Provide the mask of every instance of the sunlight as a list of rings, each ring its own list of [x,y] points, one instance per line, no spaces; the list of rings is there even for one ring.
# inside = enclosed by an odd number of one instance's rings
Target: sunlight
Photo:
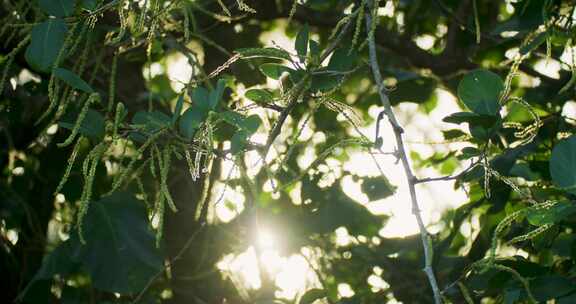
[[[263,228],[258,234],[257,241],[261,251],[260,256],[261,263],[264,267],[266,272],[274,278],[274,282],[277,288],[276,297],[283,298],[291,300],[302,294],[306,290],[311,287],[319,284],[315,273],[311,268],[305,256],[310,255],[310,251],[304,248],[301,254],[294,254],[286,257],[280,255],[277,249],[278,242],[277,235],[273,234],[270,230]],[[255,290],[261,288],[260,270],[258,264],[256,247],[250,246],[247,250],[237,255],[231,254],[226,256],[217,264],[217,268],[230,277],[233,282],[241,289],[248,290]]]

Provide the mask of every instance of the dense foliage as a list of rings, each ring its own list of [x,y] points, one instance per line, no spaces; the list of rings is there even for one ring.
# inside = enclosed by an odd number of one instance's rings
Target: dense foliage
[[[0,0],[0,55],[0,282],[2,303],[393,303],[576,303],[576,117],[575,2],[556,0],[386,0]],[[266,246],[257,240],[264,229],[274,231],[280,256],[303,256],[315,275],[308,288],[291,297],[282,296],[262,254]],[[386,237],[381,230],[395,214],[374,214],[368,206],[384,199],[386,204],[411,205],[420,233],[404,237]],[[448,208],[432,223],[423,213],[422,188],[448,182],[467,197],[456,208]],[[250,250],[256,254],[257,287],[241,282],[221,267],[222,261]],[[444,139],[415,143],[411,116],[434,118]],[[433,116],[452,94],[457,102],[444,117]],[[392,174],[381,166],[382,159],[395,160],[402,174]],[[362,168],[350,169],[352,154],[363,154]],[[363,200],[350,194],[351,183],[363,192]],[[219,212],[223,208],[234,214],[225,219]],[[360,171],[372,167],[378,176]],[[346,242],[338,240],[344,230]]]

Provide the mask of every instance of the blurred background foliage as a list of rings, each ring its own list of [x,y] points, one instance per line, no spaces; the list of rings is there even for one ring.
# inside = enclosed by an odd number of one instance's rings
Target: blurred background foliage
[[[370,11],[372,1],[348,0],[33,0],[0,0],[0,62],[2,69],[0,85],[0,282],[2,303],[376,303],[434,303],[430,286],[423,271],[424,257],[415,219],[411,216],[405,176],[397,160],[393,132],[386,119],[378,119],[382,107],[370,70],[364,13],[371,13],[379,61],[388,95],[403,127],[412,165],[416,173],[423,217],[432,237],[434,271],[445,303],[576,303],[576,206],[576,137],[574,1],[382,0]]]

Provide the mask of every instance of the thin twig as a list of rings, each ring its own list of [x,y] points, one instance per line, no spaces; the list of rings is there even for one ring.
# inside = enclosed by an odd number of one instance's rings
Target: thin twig
[[[418,224],[424,250],[425,262],[424,271],[426,274],[434,295],[435,304],[441,304],[442,300],[439,288],[432,268],[433,254],[433,250],[432,241],[422,219],[416,194],[415,183],[416,179],[412,172],[405,149],[402,136],[403,130],[397,121],[392,109],[391,104],[385,90],[381,73],[380,73],[374,38],[374,34],[371,30],[372,17],[369,12],[372,12],[373,3],[370,0],[370,9],[366,15],[366,24],[368,35],[368,39],[370,63],[371,69],[373,73],[374,80],[378,87],[379,96],[385,112],[393,128],[396,140],[398,157],[400,158],[405,172],[409,188],[412,206],[412,212],[415,216]]]

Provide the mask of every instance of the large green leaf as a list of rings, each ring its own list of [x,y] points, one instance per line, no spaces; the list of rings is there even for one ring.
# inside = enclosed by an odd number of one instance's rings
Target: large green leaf
[[[299,57],[300,63],[304,63],[306,59],[308,49],[309,33],[308,25],[304,25],[300,31],[298,33],[295,40],[295,49]]]
[[[576,212],[576,204],[572,202],[559,202],[551,207],[544,209],[540,209],[530,210],[527,215],[527,219],[529,223],[536,226],[540,226],[546,224],[553,224],[558,222],[570,215]]]
[[[269,103],[273,101],[274,97],[269,91],[261,89],[250,89],[252,90],[248,90],[245,94],[246,98],[258,103]]]
[[[250,135],[256,132],[259,127],[261,124],[261,120],[258,115],[254,114],[253,115],[246,117],[242,123],[242,129],[246,130],[246,132]]]
[[[87,83],[77,75],[74,73],[66,69],[62,68],[56,68],[54,71],[54,75],[58,78],[62,80],[72,87],[79,90],[83,91],[87,93],[91,93],[95,91],[90,87],[91,86]]]
[[[305,292],[300,299],[299,304],[311,304],[318,300],[319,300],[327,296],[327,294],[324,290],[320,289],[311,289]]]
[[[138,128],[146,132],[151,134],[156,132],[164,128],[170,127],[172,121],[171,117],[161,112],[157,111],[150,112],[138,111],[132,119],[132,124]]]
[[[202,109],[198,107],[193,106],[188,108],[181,117],[179,121],[179,130],[181,135],[186,139],[191,140],[195,132],[206,118],[207,113]]]
[[[86,243],[83,248],[82,263],[90,274],[93,284],[97,288],[105,291],[123,293],[133,293],[141,291],[152,277],[162,270],[162,258],[159,251],[155,246],[155,237],[150,229],[144,202],[137,200],[131,193],[117,192],[96,202],[91,202],[88,212],[84,220],[83,226]]]
[[[275,48],[245,48],[236,50],[236,52],[246,59],[251,58],[262,58],[281,59],[290,60],[290,54],[284,50]]]
[[[289,74],[293,70],[285,66],[279,64],[271,63],[266,63],[264,64],[263,64],[259,67],[261,72],[266,76],[273,79],[278,80],[283,73],[285,72],[289,72]]]
[[[356,62],[357,54],[353,51],[351,52],[349,48],[339,48],[334,51],[327,66],[327,70],[331,71],[346,72],[352,70]]]
[[[26,51],[25,56],[28,63],[35,69],[41,71],[48,71],[53,65],[64,42],[67,31],[66,23],[60,19],[55,19],[51,18],[44,22],[38,24],[33,27],[31,33],[31,42]]]
[[[59,18],[63,17],[67,17],[73,13],[75,4],[75,0],[38,0],[38,4],[43,11],[48,14]]]
[[[218,104],[222,98],[223,96],[224,91],[226,87],[226,81],[223,79],[219,79],[216,87],[209,95],[209,104],[210,110],[215,110]]]
[[[362,178],[363,181],[361,186],[362,190],[368,197],[372,201],[382,199],[390,196],[395,193],[396,187],[391,184],[385,176],[381,176],[377,177],[370,177]]]
[[[487,70],[475,70],[465,75],[458,87],[458,95],[464,104],[474,113],[482,115],[494,115],[498,114],[500,108],[499,101],[499,96],[504,87],[502,79],[496,74]]]
[[[550,160],[550,174],[554,183],[557,187],[562,188],[571,193],[576,194],[576,136],[573,135],[567,139],[560,141],[554,148]]]
[[[82,122],[78,131],[81,134],[89,138],[95,142],[99,142],[104,138],[105,132],[105,120],[103,116],[98,112],[94,110],[89,109],[83,121]],[[62,121],[58,122],[58,125],[63,128],[73,130],[79,112],[71,112],[63,117]]]

